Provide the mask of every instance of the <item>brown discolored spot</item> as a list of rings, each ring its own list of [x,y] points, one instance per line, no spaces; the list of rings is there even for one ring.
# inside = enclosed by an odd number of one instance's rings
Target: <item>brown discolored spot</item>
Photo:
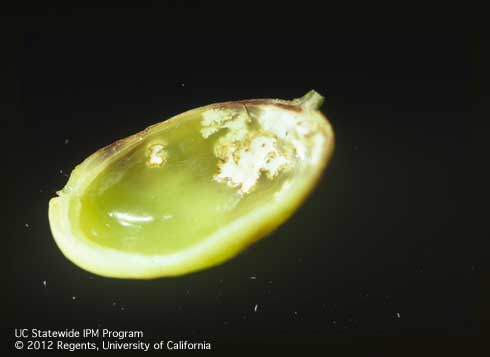
[[[144,133],[144,131],[141,132],[122,139],[120,139],[100,149],[95,153],[98,155],[99,160],[104,160],[116,153],[122,148],[129,143],[136,141],[140,137],[142,137],[142,133]]]
[[[219,108],[234,109],[238,110],[243,109],[243,106],[266,105],[273,105],[281,108],[286,110],[290,110],[296,112],[300,112],[304,109],[300,106],[291,104],[285,101],[280,101],[273,99],[252,99],[248,100],[243,100],[231,102],[226,102],[217,104],[216,107]]]
[[[283,109],[289,110],[297,112],[299,112],[303,111],[303,108],[300,106],[288,104],[278,103],[272,103],[275,105]]]
[[[112,155],[116,152],[122,147],[123,147],[126,141],[126,139],[120,139],[104,147],[98,151],[100,159],[103,160]]]
[[[296,112],[300,112],[304,109],[301,106],[295,105],[289,103],[284,101],[284,102],[276,100],[258,99],[251,99],[253,100],[248,100],[238,101],[238,103],[240,103],[244,105],[273,105],[281,108],[286,110],[290,110]]]
[[[222,102],[224,103],[219,103],[213,106],[216,109],[226,109],[239,110],[243,109],[243,105],[242,105],[237,102]]]

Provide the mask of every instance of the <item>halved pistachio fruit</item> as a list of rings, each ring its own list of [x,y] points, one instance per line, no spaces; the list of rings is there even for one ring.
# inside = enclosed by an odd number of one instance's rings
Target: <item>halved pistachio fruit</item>
[[[330,158],[334,141],[331,126],[318,109],[324,98],[311,90],[304,97],[290,101],[274,99],[257,99],[214,104],[187,111],[101,149],[90,156],[73,170],[67,184],[49,203],[49,221],[56,243],[67,258],[82,268],[102,276],[122,278],[151,278],[184,274],[218,264],[232,257],[256,240],[266,235],[286,220],[305,199],[314,186]]]

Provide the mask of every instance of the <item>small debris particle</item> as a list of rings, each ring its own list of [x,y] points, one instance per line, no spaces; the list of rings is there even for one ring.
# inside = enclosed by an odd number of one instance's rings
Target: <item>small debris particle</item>
[[[334,319],[332,322],[333,325],[336,325],[336,321]]]
[[[63,174],[63,170],[61,168],[59,171],[60,174]]]
[[[72,296],[72,300],[76,300],[76,296]]]
[[[401,316],[399,312],[397,312],[396,315],[397,318],[401,318]]]
[[[257,303],[254,307],[254,312],[257,312],[258,308],[258,307]]]
[[[255,280],[257,278],[255,276],[251,276],[250,279]]]
[[[294,311],[294,315],[298,315],[298,312],[296,311]]]
[[[65,145],[69,143],[69,139],[67,137],[64,141]]]
[[[28,223],[26,223],[25,226],[27,228],[29,228],[30,227]]]
[[[121,307],[121,311],[125,311],[125,308],[123,307]]]
[[[184,87],[186,85],[183,83],[181,83],[181,86]]]
[[[112,305],[113,306],[115,307],[116,306],[116,302],[113,302]]]
[[[45,279],[42,283],[43,283],[43,287],[46,288],[47,283]]]

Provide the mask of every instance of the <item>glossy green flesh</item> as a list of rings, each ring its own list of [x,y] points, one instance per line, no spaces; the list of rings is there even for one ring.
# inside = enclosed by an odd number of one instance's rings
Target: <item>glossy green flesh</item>
[[[227,131],[225,129],[205,139],[200,135],[201,123],[201,116],[197,113],[195,118],[185,121],[180,126],[174,125],[143,139],[132,152],[120,158],[94,180],[81,199],[80,225],[83,232],[89,239],[102,245],[124,251],[148,254],[170,254],[194,245],[222,227],[257,207],[274,199],[274,195],[291,176],[295,172],[283,173],[271,180],[262,175],[252,191],[244,195],[240,195],[236,188],[214,181],[213,177],[217,172],[218,159],[213,155],[213,143]],[[168,161],[160,167],[151,167],[147,165],[148,155],[147,146],[165,141],[167,145]]]

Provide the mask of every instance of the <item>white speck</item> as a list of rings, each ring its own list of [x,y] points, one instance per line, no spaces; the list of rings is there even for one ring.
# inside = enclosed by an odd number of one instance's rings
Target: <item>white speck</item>
[[[397,318],[400,318],[401,316],[399,312],[397,312],[396,315]]]
[[[257,278],[255,276],[251,276],[250,279],[255,280]]]
[[[112,306],[116,306],[116,302],[114,302],[113,301]]]
[[[46,288],[47,283],[45,279],[42,283],[43,283],[43,287]]]
[[[154,144],[149,147],[150,153],[149,151],[148,165],[151,167],[159,167],[167,161],[167,153],[165,150],[165,146],[161,144]]]
[[[121,307],[121,311],[124,311],[126,309],[123,307]]]
[[[60,174],[63,174],[63,170],[61,168],[59,171]]]
[[[257,312],[258,308],[258,307],[257,303],[254,307],[254,312]]]
[[[184,87],[186,85],[183,83],[181,83],[181,86]]]
[[[29,228],[29,224],[27,222],[25,225],[26,228]]]
[[[332,322],[333,325],[336,325],[336,321],[334,319]]]
[[[294,315],[298,315],[298,312],[296,311],[294,311]]]
[[[76,300],[76,296],[72,296],[72,300]]]
[[[68,144],[69,143],[69,139],[67,137],[64,141],[65,144]]]

